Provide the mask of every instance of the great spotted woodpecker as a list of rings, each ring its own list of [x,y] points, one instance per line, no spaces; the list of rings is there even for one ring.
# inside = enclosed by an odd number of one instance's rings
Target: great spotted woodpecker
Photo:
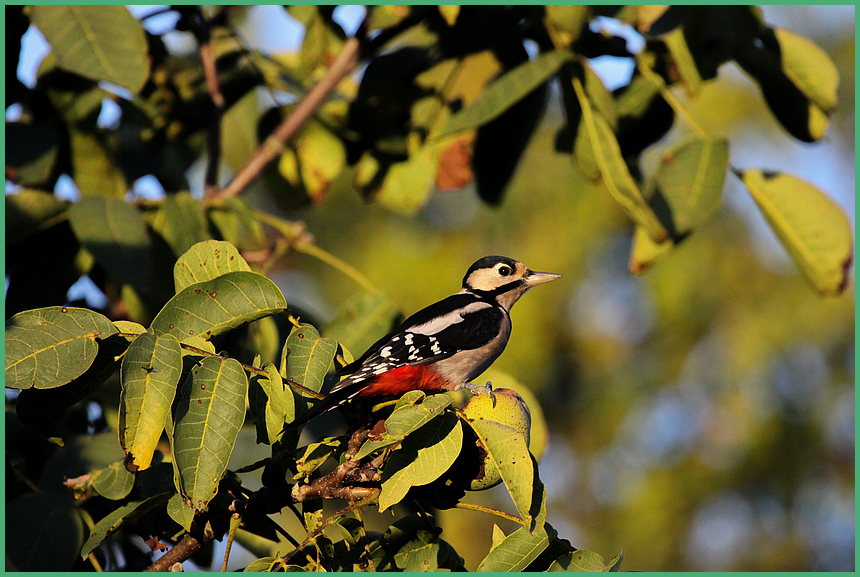
[[[531,287],[560,278],[558,274],[532,271],[520,262],[501,256],[487,256],[474,263],[464,277],[461,291],[423,309],[409,317],[396,329],[377,341],[360,357],[338,371],[336,375],[349,375],[334,386],[329,395],[295,420],[291,425],[298,425],[350,401],[399,396],[410,390],[438,393],[467,387],[475,393],[491,393],[490,386],[473,385],[469,382],[487,369],[504,350],[511,332],[510,308]]]

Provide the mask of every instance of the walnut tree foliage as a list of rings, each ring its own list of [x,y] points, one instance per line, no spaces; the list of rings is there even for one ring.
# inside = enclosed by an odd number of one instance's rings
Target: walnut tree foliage
[[[404,214],[420,210],[435,189],[457,189],[473,183],[482,201],[497,206],[551,97],[558,96],[566,119],[554,142],[589,179],[601,184],[634,223],[630,271],[640,275],[715,214],[726,178],[739,178],[813,290],[826,296],[843,290],[852,253],[850,225],[826,194],[790,174],[729,165],[729,141],[700,127],[677,94],[694,95],[731,60],[753,78],[786,136],[808,142],[824,138],[839,79],[827,55],[806,38],[764,22],[757,8],[742,6],[461,6],[372,6],[352,37],[333,18],[334,7],[291,6],[284,9],[306,29],[298,55],[267,54],[249,47],[237,30],[247,8],[175,6],[176,29],[194,41],[195,51],[175,54],[122,6],[7,6],[6,106],[20,104],[20,117],[6,124],[6,222],[6,385],[15,415],[7,435],[7,519],[21,520],[19,530],[7,532],[7,567],[23,570],[142,569],[154,562],[130,540],[138,534],[154,549],[176,545],[152,567],[162,569],[192,557],[214,540],[257,538],[291,543],[276,556],[260,556],[246,570],[463,570],[463,560],[435,523],[432,510],[467,505],[471,483],[491,460],[511,496],[514,512],[484,510],[520,524],[510,535],[496,527],[481,570],[615,570],[622,560],[578,549],[547,524],[546,494],[526,438],[504,424],[464,414],[461,396],[412,393],[369,414],[355,411],[344,434],[313,438],[287,426],[336,380],[332,373],[393,326],[398,309],[373,290],[355,296],[327,326],[312,327],[265,274],[294,251],[321,259],[372,290],[359,272],[322,249],[300,222],[282,216],[322,201],[332,180],[346,175],[363,198]],[[21,37],[32,24],[52,46],[31,89],[15,75]],[[595,72],[591,60],[603,55],[631,59],[636,66],[628,84],[610,93]],[[244,426],[254,427],[257,443],[271,446],[270,457],[229,469],[236,438]],[[98,463],[57,487],[40,488],[32,482],[64,452],[75,456],[65,466]],[[108,296],[103,311],[67,302],[68,288],[85,274]],[[396,515],[384,532],[368,530],[361,511],[392,510]],[[143,176],[154,177],[166,193],[156,200],[135,194],[132,184]],[[71,178],[80,194],[76,201],[60,200],[52,192],[63,174]],[[304,532],[291,535],[272,518],[283,511],[296,516]],[[637,54],[615,32],[623,28],[645,40]],[[658,167],[646,174],[640,162],[644,151],[660,151]],[[668,144],[662,139],[676,122],[688,128],[688,135]],[[108,127],[98,120],[109,100],[121,113]],[[92,406],[117,407],[117,417],[91,417]],[[203,178],[204,197],[189,193],[195,178]],[[204,157],[203,177],[189,169]],[[261,487],[249,488],[249,475],[259,476]]]

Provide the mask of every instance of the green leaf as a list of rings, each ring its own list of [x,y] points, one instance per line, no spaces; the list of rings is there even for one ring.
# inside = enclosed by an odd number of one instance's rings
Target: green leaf
[[[141,335],[131,344],[122,361],[121,374],[122,389],[120,399],[119,424],[120,442],[127,455],[127,466],[130,471],[143,470],[149,467],[157,444],[164,428],[165,419],[171,408],[182,370],[182,351],[178,340],[172,334],[158,335],[148,332]]]
[[[619,553],[608,562],[605,563],[602,557],[598,554],[590,551],[582,550],[578,550],[568,553],[552,563],[547,571],[550,572],[610,572],[617,571],[623,559],[623,552]]]
[[[186,500],[187,505],[196,511],[204,511],[217,492],[220,479],[224,473],[245,415],[245,397],[248,385],[245,373],[238,361],[216,357],[208,357],[194,367],[180,390],[174,418],[174,458],[179,470],[181,491]]]
[[[107,197],[121,202],[129,188],[121,169],[109,150],[96,134],[72,128],[69,133],[72,161],[72,176],[83,198]],[[96,103],[101,104],[100,94]]]
[[[675,245],[671,238],[668,237],[659,243],[654,241],[642,227],[637,225],[634,230],[633,239],[633,243],[628,267],[631,273],[635,275],[641,275],[661,258],[672,250]]]
[[[488,453],[487,457],[496,465],[518,511],[523,519],[533,523],[541,512],[534,510],[536,467],[529,452],[525,437],[513,428],[486,419],[466,420],[476,434]]]
[[[413,214],[424,205],[429,197],[437,167],[436,156],[437,148],[430,145],[417,147],[411,151],[407,160],[393,163],[381,162],[369,152],[365,153],[357,163],[354,173],[354,184],[377,202],[389,209],[404,214]]]
[[[31,8],[31,20],[50,43],[62,68],[97,81],[107,81],[129,89],[136,93],[142,88],[149,75],[148,52],[146,39],[142,28],[125,6],[36,5]]]
[[[463,433],[459,418],[454,413],[446,412],[441,418],[433,420],[405,439],[401,445],[390,457],[385,467],[379,501],[380,512],[400,502],[412,486],[425,485],[435,480],[449,469],[459,455],[462,445]]]
[[[261,368],[268,373],[268,377],[256,374],[251,375],[249,386],[249,400],[257,432],[257,443],[273,444],[278,440],[283,432],[285,422],[293,420],[295,411],[293,395],[284,390],[284,384],[281,376],[274,364],[266,362]],[[258,359],[255,359],[254,366],[258,367]]]
[[[183,497],[180,493],[174,493],[169,500],[167,504],[167,512],[170,517],[186,531],[190,531],[193,520],[196,512],[191,508],[187,506]]]
[[[184,254],[196,243],[211,239],[208,229],[208,223],[199,202],[192,198],[190,192],[179,192],[174,194],[168,194],[154,216],[152,223],[153,229],[161,235],[173,251],[174,255],[179,256]]]
[[[385,431],[380,438],[368,438],[353,459],[359,460],[374,452],[401,442],[405,437],[419,429],[433,419],[445,414],[444,409],[451,404],[451,397],[445,394],[441,394],[425,397],[421,391],[411,391],[402,396],[392,413],[385,421]]]
[[[249,324],[247,338],[245,344],[245,349],[254,355],[260,355],[262,360],[266,362],[276,362],[281,345],[280,335],[277,324],[274,318],[270,316],[262,318]]]
[[[66,572],[71,570],[83,538],[83,526],[69,499],[59,500],[45,493],[27,493],[7,503],[5,509],[7,528],[5,535],[6,557],[6,571]]]
[[[59,136],[56,129],[17,122],[6,121],[6,142],[15,143],[6,150],[6,174],[8,179],[21,186],[44,187],[50,187],[51,174],[58,155],[59,145]],[[15,221],[7,217],[7,239],[12,237],[8,225],[14,225]],[[8,202],[11,195],[7,194],[7,216],[9,206]],[[50,193],[42,193],[52,197]]]
[[[174,334],[182,343],[189,335],[206,339],[265,316],[282,312],[286,307],[286,302],[280,290],[270,279],[258,273],[238,271],[224,274],[214,279],[200,282],[187,286],[174,296],[154,318],[151,327],[156,334]]]
[[[678,71],[689,95],[695,95],[699,93],[702,85],[702,78],[686,40],[684,36],[684,30],[679,26],[661,37],[671,53]]]
[[[241,246],[247,248],[261,247],[266,243],[262,227],[259,221],[254,218],[250,208],[245,200],[239,197],[229,197],[209,206],[207,216],[216,227],[224,240],[235,246]]]
[[[482,125],[495,118],[530,93],[556,73],[563,64],[573,59],[574,55],[568,51],[554,51],[539,55],[536,59],[520,65],[496,79],[486,89],[471,105],[451,116],[446,124],[436,136],[439,138]]]
[[[848,281],[848,269],[852,260],[852,234],[850,224],[844,211],[816,187],[791,175],[782,173],[765,173],[758,169],[746,169],[740,173],[741,178],[770,226],[806,279],[821,295],[834,295],[842,292]]]
[[[595,162],[605,185],[614,199],[619,203],[632,220],[643,227],[656,242],[666,238],[667,233],[642,195],[636,182],[631,175],[622,155],[618,142],[607,121],[600,114],[596,114],[583,89],[581,81],[577,78],[573,78],[574,87],[582,112],[582,124],[591,146]]]
[[[281,369],[281,375],[286,379],[318,392],[321,390],[325,377],[332,366],[337,348],[337,343],[333,339],[320,337],[318,332],[312,325],[304,324],[300,327],[294,327],[289,335],[285,344],[286,359]]]
[[[839,83],[839,74],[837,68],[826,52],[811,40],[781,27],[774,27],[774,33],[779,45],[783,70],[786,75],[809,100],[826,114],[830,114],[837,105],[837,91]]]
[[[522,527],[506,537],[497,545],[493,547],[478,567],[477,571],[498,572],[518,572],[523,570],[546,549],[555,533],[547,523],[531,535],[527,527]]]
[[[35,190],[24,189],[12,194],[5,194],[6,228],[6,244],[13,244],[51,226],[59,221],[62,214],[66,212],[69,202],[57,200],[52,193]]]
[[[93,364],[99,349],[96,339],[103,339],[117,332],[113,324],[104,316],[91,310],[71,307],[48,307],[18,313],[6,322],[5,339],[5,384],[6,388],[23,389],[31,388],[46,389],[61,386],[82,375]]]
[[[398,308],[389,297],[381,293],[360,292],[351,296],[340,306],[333,320],[329,323],[324,332],[325,336],[336,340],[350,351],[365,351],[378,339],[389,332],[393,327],[400,313]]]
[[[722,138],[702,138],[691,136],[675,143],[663,156],[654,176],[656,187],[655,194],[664,200],[669,210],[670,226],[675,238],[689,234],[694,229],[710,219],[722,202],[722,190],[728,165],[728,142]],[[659,215],[659,211],[652,199],[652,204]]]
[[[169,498],[170,493],[164,493],[142,500],[130,502],[109,513],[97,523],[91,530],[88,538],[81,550],[81,558],[84,559],[110,535],[126,523],[136,519],[153,509],[164,504]]]
[[[195,283],[212,280],[227,273],[242,271],[251,272],[250,267],[234,246],[230,242],[214,240],[205,240],[194,245],[180,256],[174,266],[174,281],[176,293]]]
[[[115,500],[119,500],[125,498],[131,491],[134,485],[135,475],[129,472],[126,468],[123,461],[118,461],[110,465],[106,468],[95,471],[90,474],[90,480],[89,485],[100,495],[108,499]]]
[[[78,240],[113,277],[121,284],[130,284],[139,289],[147,287],[150,281],[151,270],[150,241],[145,224],[138,210],[122,200],[115,198],[91,197],[72,204],[69,209],[70,224]]]
[[[111,377],[119,366],[119,357],[128,349],[128,342],[125,338],[114,335],[99,342],[97,355],[90,368],[80,376],[63,386],[50,389],[28,389],[20,391],[16,404],[16,412],[19,419],[31,432],[60,446],[64,444],[57,424],[62,421],[68,409],[86,397]]]
[[[310,444],[304,447],[304,451],[301,456],[296,459],[296,468],[297,472],[293,478],[297,481],[302,479],[306,479],[329,459],[334,457],[336,460],[345,449],[345,437],[326,437],[322,441]]]
[[[417,538],[406,543],[398,550],[394,557],[396,566],[406,572],[435,572],[439,566],[438,562],[440,550],[440,545],[434,534],[426,530],[419,530],[415,533]]]

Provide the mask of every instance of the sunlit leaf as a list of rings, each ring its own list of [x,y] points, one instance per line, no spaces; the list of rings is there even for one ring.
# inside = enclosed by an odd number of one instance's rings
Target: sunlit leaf
[[[425,485],[435,480],[446,471],[454,463],[462,447],[463,433],[460,421],[456,415],[450,412],[444,414],[441,418],[433,420],[406,438],[398,449],[393,452],[387,463],[384,471],[381,492],[379,496],[379,510],[382,511],[395,504],[400,502],[412,486]]]
[[[758,169],[746,169],[740,173],[741,178],[770,226],[803,275],[818,292],[824,295],[840,294],[846,286],[848,270],[853,258],[853,244],[851,228],[845,212],[826,195],[814,186],[791,175],[783,173],[765,173]]]
[[[167,504],[167,513],[173,520],[187,531],[190,531],[191,525],[194,519],[195,511],[186,504],[181,493],[174,493],[170,498]]]
[[[99,350],[97,339],[103,339],[117,332],[113,324],[104,316],[91,310],[72,307],[48,307],[18,313],[6,322],[5,337],[5,384],[6,388],[23,389],[31,388],[48,389],[63,385],[80,376],[91,366]]]
[[[283,311],[287,304],[280,290],[270,279],[258,273],[239,271],[224,274],[214,279],[200,282],[185,287],[170,300],[152,321],[151,327],[156,334],[174,334],[182,343],[189,335],[207,339],[254,320]]]
[[[292,478],[297,481],[302,479],[306,479],[329,459],[333,457],[338,457],[345,449],[345,441],[344,437],[328,437],[319,442],[313,443],[304,448],[304,452],[296,460],[297,474]]]
[[[833,111],[837,103],[837,91],[839,83],[839,74],[837,68],[826,52],[811,40],[781,27],[774,27],[774,33],[779,44],[782,61],[782,67],[786,75],[801,91],[809,100],[827,114]]]
[[[230,242],[214,240],[207,240],[195,244],[178,258],[174,267],[174,280],[176,293],[195,283],[212,280],[226,273],[251,270],[247,263],[234,246]]]
[[[169,499],[169,493],[165,493],[142,500],[134,501],[126,504],[109,513],[104,517],[90,530],[89,537],[81,550],[81,558],[85,558],[109,536],[117,530],[124,524],[133,520],[153,509],[164,504]]]
[[[376,451],[399,443],[410,434],[416,431],[433,419],[440,417],[445,414],[444,410],[451,404],[451,397],[445,394],[433,395],[426,398],[421,391],[410,391],[399,400],[390,416],[385,420],[385,431],[380,438],[368,438],[353,459],[358,460]]]
[[[136,92],[142,88],[149,74],[147,42],[141,25],[124,6],[36,5],[31,8],[31,20],[39,29],[53,48],[59,65],[63,68],[94,80],[104,80]]]
[[[145,287],[149,284],[151,271],[150,240],[146,230],[146,226],[139,212],[131,205],[117,198],[92,197],[83,199],[71,205],[69,209],[69,220],[77,239],[118,282],[130,284],[135,287]]]
[[[638,275],[642,274],[666,254],[668,254],[675,246],[671,238],[667,238],[659,243],[654,241],[641,226],[636,226],[634,230],[632,248],[628,268],[631,274]]]
[[[590,10],[589,6],[579,5],[548,5],[545,7],[546,13],[546,17],[551,24],[558,40],[564,45],[568,46],[578,38],[582,30],[590,15]]]
[[[281,376],[274,364],[266,362],[261,368],[268,373],[268,377],[252,373],[249,384],[249,400],[256,427],[257,434],[256,438],[258,443],[273,444],[280,436],[284,428],[285,421],[293,421],[295,411],[293,395],[284,389],[284,384]],[[254,366],[258,365],[259,356],[254,362]]]
[[[475,102],[450,117],[446,124],[436,136],[441,137],[482,125],[503,113],[507,109],[530,93],[556,73],[564,63],[574,58],[573,54],[567,51],[554,51],[539,55],[536,59],[520,65],[493,81]]]
[[[245,397],[248,385],[246,374],[237,360],[217,357],[207,357],[193,369],[180,389],[174,417],[174,458],[179,471],[181,488],[187,506],[196,511],[204,511],[217,492],[220,479],[224,473],[245,415]]]
[[[702,85],[702,79],[684,35],[684,29],[679,27],[662,36],[662,38],[672,55],[675,64],[688,93],[692,95],[698,94]]]
[[[281,375],[285,378],[318,392],[321,390],[325,376],[332,366],[337,348],[337,343],[333,339],[320,337],[318,331],[311,325],[305,324],[300,327],[294,327],[289,335],[285,344],[286,356],[285,363],[281,369]]]
[[[152,223],[154,230],[160,234],[171,248],[176,256],[182,255],[197,243],[210,239],[206,217],[198,201],[191,197],[189,192],[182,191],[174,194],[167,195],[153,218]]]
[[[585,550],[576,550],[565,555],[552,563],[548,569],[548,572],[609,572],[618,571],[620,565],[623,559],[623,552],[618,554],[608,562],[604,562],[603,558],[599,554]]]
[[[346,152],[342,141],[319,121],[312,119],[304,127],[292,144],[282,153],[278,165],[281,175],[294,186],[302,189],[313,202],[320,202],[332,181],[339,175],[346,163]]]
[[[501,542],[494,546],[478,567],[478,571],[503,572],[515,572],[522,571],[549,545],[551,538],[546,525],[530,534],[527,527],[522,527],[506,537]]]
[[[139,336],[131,345],[123,358],[121,372],[122,391],[120,398],[119,428],[121,444],[126,452],[129,471],[142,470],[149,467],[156,446],[163,430],[166,417],[171,407],[182,370],[182,352],[178,340],[171,334],[156,335],[148,332]]]

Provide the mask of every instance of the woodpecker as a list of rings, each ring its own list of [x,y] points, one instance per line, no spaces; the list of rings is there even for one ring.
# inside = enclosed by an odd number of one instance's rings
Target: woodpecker
[[[351,401],[398,397],[412,389],[432,393],[457,390],[466,386],[475,393],[491,393],[491,386],[474,385],[469,382],[485,371],[503,351],[509,339],[511,330],[510,308],[529,288],[560,278],[558,274],[532,271],[519,261],[501,256],[487,256],[474,263],[467,271],[459,292],[423,309],[406,319],[398,328],[381,338],[356,360],[337,371],[336,376],[349,375],[334,386],[329,395],[295,420],[291,425],[298,425]]]

